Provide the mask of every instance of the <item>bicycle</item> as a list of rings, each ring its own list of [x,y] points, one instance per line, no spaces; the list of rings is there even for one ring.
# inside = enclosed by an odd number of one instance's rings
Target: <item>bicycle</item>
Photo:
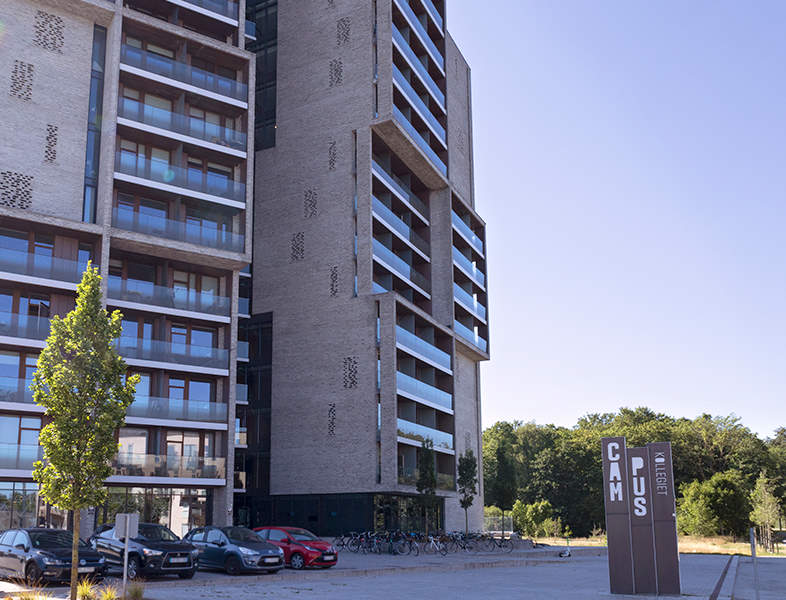
[[[448,551],[446,545],[442,541],[438,539],[433,536],[429,535],[427,539],[427,543],[423,547],[423,552],[429,554],[434,553],[438,553],[445,557]]]

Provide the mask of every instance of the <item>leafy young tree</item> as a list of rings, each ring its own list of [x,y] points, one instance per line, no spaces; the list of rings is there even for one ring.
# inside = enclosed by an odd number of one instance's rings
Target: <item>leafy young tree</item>
[[[779,506],[774,493],[774,485],[763,471],[757,480],[753,491],[751,494],[751,500],[752,510],[750,514],[750,518],[755,524],[759,526],[759,534],[763,544],[767,548],[772,552],[773,546],[773,530],[775,525],[778,521],[779,513]]]
[[[493,501],[490,503],[497,506],[503,511],[502,530],[503,538],[505,533],[504,518],[504,512],[512,510],[516,497],[518,491],[516,470],[511,448],[508,444],[504,443],[498,446],[495,453],[496,472],[493,479],[492,495]]]
[[[422,446],[419,453],[418,468],[418,475],[416,483],[416,488],[421,497],[425,518],[425,526],[426,536],[429,532],[429,523],[430,515],[436,503],[436,491],[437,481],[435,463],[435,454],[433,448],[433,441],[429,438],[422,440]]]
[[[117,311],[109,315],[101,303],[100,275],[89,263],[77,290],[76,308],[62,318],[52,317],[50,337],[40,355],[31,387],[34,393],[34,401],[45,408],[50,422],[41,430],[39,439],[44,451],[44,462],[39,461],[34,465],[33,477],[40,485],[40,495],[56,507],[75,512],[71,564],[71,600],[76,600],[77,585],[78,545],[80,534],[79,509],[102,504],[108,495],[103,482],[112,474],[111,461],[117,450],[115,432],[123,424],[126,410],[133,400],[138,376],[129,377],[124,383],[126,365],[112,345],[121,332],[121,314]]]
[[[713,513],[710,506],[708,497],[701,482],[697,480],[689,483],[682,484],[680,488],[681,498],[678,499],[677,516],[677,522],[680,533],[698,536],[708,536],[715,535],[719,528],[717,517]]]
[[[468,510],[472,505],[474,501],[474,497],[477,493],[478,476],[477,461],[472,448],[468,448],[459,458],[458,465],[458,478],[457,482],[460,499],[460,504],[465,512],[465,532],[468,532]]]

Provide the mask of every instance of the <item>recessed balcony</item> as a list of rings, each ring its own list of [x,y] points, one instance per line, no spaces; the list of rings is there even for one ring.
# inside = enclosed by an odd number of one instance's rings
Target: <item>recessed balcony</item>
[[[393,80],[394,84],[404,96],[410,104],[412,108],[428,126],[437,139],[445,149],[447,149],[445,128],[439,122],[429,108],[423,101],[412,86],[412,85],[395,65],[393,65]]]
[[[204,423],[222,424],[226,427],[227,419],[227,404],[215,402],[141,396],[137,396],[127,410],[127,416],[148,419],[159,419],[185,421],[192,421]]]
[[[432,0],[420,0],[425,8],[426,12],[437,28],[440,32],[444,32],[444,22],[443,18],[437,9]]]
[[[32,471],[34,463],[43,459],[43,448],[38,445],[0,443],[0,469],[9,470],[15,470],[28,472]]]
[[[160,366],[177,370],[192,366],[198,369],[184,369],[191,371],[222,375],[226,375],[229,367],[229,353],[226,349],[156,340],[125,337],[121,337],[115,342],[119,354],[125,358],[129,364],[133,363],[137,366]]]
[[[237,341],[237,360],[239,361],[248,362],[250,358],[249,355],[249,351],[250,349],[248,341]]]
[[[452,223],[454,230],[456,230],[466,242],[482,256],[484,256],[484,246],[483,242],[472,230],[466,222],[462,219],[452,210],[451,217]]]
[[[397,324],[396,329],[396,346],[415,357],[450,374],[452,373],[451,368],[451,355],[438,348],[434,345],[401,326]]]
[[[443,449],[452,451],[454,446],[452,434],[429,427],[398,418],[397,421],[397,433],[398,437],[417,442],[419,447],[426,438],[432,440],[435,450]]]
[[[478,334],[455,319],[454,324],[454,330],[464,339],[478,348],[483,352],[487,352],[487,341]]]
[[[413,139],[418,146],[431,161],[443,176],[447,176],[447,167],[444,162],[437,154],[425,138],[416,128],[411,121],[395,104],[393,107],[393,113],[396,120]]]
[[[237,25],[238,19],[238,3],[232,0],[168,0],[170,3],[193,10],[202,14],[216,18],[226,23]]]
[[[437,409],[453,413],[453,407],[452,396],[451,394],[399,371],[396,376],[397,394],[418,402],[424,403]]]
[[[26,283],[71,290],[76,290],[76,284],[81,281],[82,276],[87,264],[83,262],[3,248],[0,254],[0,279],[9,280],[20,283]]]
[[[184,456],[134,453],[123,452],[122,449],[111,463],[116,475],[108,480],[110,482],[119,477],[202,479],[224,480],[226,471],[226,461],[225,457],[213,458],[206,458],[198,456]]]
[[[403,485],[416,486],[419,475],[419,469],[408,469],[400,468],[398,475],[398,483]],[[455,490],[455,479],[454,475],[438,472],[436,473],[437,483],[437,489],[446,490]]]
[[[485,324],[486,322],[486,307],[478,301],[476,297],[470,294],[460,286],[454,282],[454,300],[467,311]]]
[[[431,96],[445,113],[445,95],[429,73],[426,67],[416,55],[410,46],[409,42],[395,25],[392,25],[392,33],[393,45],[399,52],[409,66],[417,75]]]
[[[248,385],[239,383],[236,386],[236,404],[248,405]]]
[[[390,249],[377,239],[372,239],[373,259],[382,266],[386,268],[400,279],[428,298],[430,298],[430,283],[425,276],[420,273],[404,260],[398,256]]]
[[[0,334],[4,339],[4,343],[10,343],[23,346],[43,348],[50,332],[51,322],[49,318],[16,313],[4,312],[0,312]]]
[[[468,258],[457,249],[454,246],[452,250],[453,261],[456,266],[469,278],[480,287],[485,290],[485,276],[481,270]]]
[[[372,214],[378,221],[382,223],[395,235],[409,246],[424,259],[430,261],[429,257],[430,249],[429,244],[403,221],[389,208],[380,200],[372,195]]]
[[[428,55],[444,75],[445,69],[445,61],[441,51],[437,47],[432,40],[428,32],[421,22],[415,14],[407,0],[394,0],[395,5],[400,11],[404,17],[411,31],[413,31],[420,42],[426,50]]]
[[[33,393],[30,387],[32,380],[12,377],[0,377],[0,402],[32,405],[32,407],[39,408],[42,413],[44,407],[39,407],[33,403]]]
[[[410,191],[408,187],[395,176],[387,172],[375,158],[372,161],[372,174],[414,212],[428,225],[428,210],[425,204],[416,196]]]

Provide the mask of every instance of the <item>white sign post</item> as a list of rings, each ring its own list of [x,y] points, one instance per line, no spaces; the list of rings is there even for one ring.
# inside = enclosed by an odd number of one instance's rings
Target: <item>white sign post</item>
[[[115,532],[115,537],[124,541],[123,575],[122,594],[122,598],[126,599],[127,572],[128,560],[128,552],[129,538],[138,537],[139,513],[119,513],[116,515]]]

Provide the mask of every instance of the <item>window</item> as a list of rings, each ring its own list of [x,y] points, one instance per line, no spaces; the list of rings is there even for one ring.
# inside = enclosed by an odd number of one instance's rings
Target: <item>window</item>
[[[0,247],[4,250],[10,250],[28,253],[28,233],[9,229],[0,229]]]
[[[195,531],[194,532],[190,537],[190,541],[195,542],[204,542],[205,540],[205,532],[203,529],[199,529]]]
[[[48,318],[50,315],[50,300],[48,295],[38,294],[31,294],[29,295],[20,295],[19,310],[19,314],[35,317],[41,317]]]
[[[10,530],[5,532],[4,532],[0,538],[0,544],[7,546],[13,546],[13,541],[16,534],[16,530]]]
[[[30,545],[28,537],[26,533],[22,531],[17,531],[16,535],[13,542],[13,547],[22,547],[26,550],[30,548]]]
[[[196,457],[200,455],[200,435],[198,432],[184,431],[173,431],[169,430],[166,435],[167,451],[167,456],[171,458],[175,458]]]
[[[270,529],[268,537],[269,541],[280,541],[288,539],[288,535],[284,531],[276,529]]]
[[[37,446],[39,434],[41,427],[41,417],[24,417],[16,415],[5,415],[0,415],[0,437],[6,444],[26,446]]]
[[[207,543],[218,544],[223,541],[224,537],[221,531],[217,529],[209,529],[206,539]]]
[[[187,378],[178,378],[170,376],[168,385],[169,389],[168,394],[169,399],[178,400],[185,400],[201,402],[210,402],[214,401],[214,396],[215,386],[213,381]]]
[[[118,439],[119,437],[119,453],[126,456],[143,454],[147,453],[149,434],[147,430],[139,428],[132,428],[124,427],[119,430]]]

